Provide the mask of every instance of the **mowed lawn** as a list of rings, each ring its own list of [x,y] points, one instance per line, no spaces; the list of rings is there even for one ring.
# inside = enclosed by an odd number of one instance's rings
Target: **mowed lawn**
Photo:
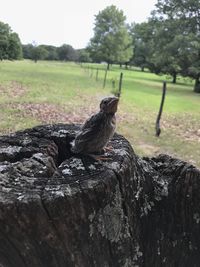
[[[103,80],[105,73],[105,65],[90,64],[90,70],[87,63],[83,67],[74,63],[46,62],[19,61],[13,62],[4,61],[0,63],[0,134],[5,134],[40,124],[53,123],[82,123],[92,114],[98,110],[100,100],[104,97],[112,94],[113,90],[117,89],[120,72],[123,72],[123,79],[122,94],[117,115],[117,132],[124,135],[131,143],[136,153],[142,156],[153,156],[157,154],[164,153],[180,158],[200,167],[200,95],[193,93],[193,82],[188,79],[179,78],[175,86],[168,77],[155,75],[148,72],[142,72],[137,69],[125,70],[113,65],[111,69],[107,74],[107,83],[103,90]],[[161,121],[161,134],[159,138],[155,137],[155,122],[160,103],[162,91],[162,81],[167,80],[167,94]],[[98,81],[96,81],[97,68],[99,69],[98,74]],[[115,89],[112,87],[112,81],[115,81]]]

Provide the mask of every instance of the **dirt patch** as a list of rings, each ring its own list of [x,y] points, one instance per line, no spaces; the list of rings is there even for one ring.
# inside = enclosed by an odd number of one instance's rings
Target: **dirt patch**
[[[17,120],[23,118],[32,117],[38,121],[42,124],[46,124],[51,123],[49,124],[57,123],[82,124],[89,118],[94,114],[99,111],[99,99],[95,99],[94,98],[82,100],[85,106],[79,106],[79,103],[76,107],[76,103],[69,101],[66,106],[47,103],[12,103],[0,104],[0,110],[6,109],[11,110],[12,114]],[[128,114],[121,112],[117,112],[117,123],[120,123],[121,121],[126,122]]]
[[[193,117],[187,114],[181,114],[181,117],[178,117],[170,116],[166,118],[162,121],[162,128],[167,130],[168,129],[172,130],[176,135],[189,141],[195,141],[200,142],[200,127],[199,120],[197,117],[196,119]]]
[[[0,85],[0,94],[8,97],[17,98],[22,96],[26,94],[27,89],[23,84],[17,81],[12,81],[7,85]]]
[[[160,148],[152,145],[141,142],[141,143],[138,144],[137,147],[144,152],[145,155],[151,155],[158,154],[160,150]]]
[[[58,122],[65,123],[83,123],[89,116],[87,109],[85,108],[71,109],[69,113],[69,111],[65,111],[64,106],[63,108],[60,106],[52,104],[46,103],[11,103],[9,104],[5,104],[4,107],[11,109],[16,110],[16,114],[20,115],[24,117],[30,116],[38,120],[42,123],[60,123]]]

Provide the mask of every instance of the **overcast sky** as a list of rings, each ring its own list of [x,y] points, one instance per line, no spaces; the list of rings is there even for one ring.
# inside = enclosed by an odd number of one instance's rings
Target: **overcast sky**
[[[38,44],[51,44],[57,46],[59,46],[65,43],[72,45],[75,48],[83,48],[88,44],[89,40],[93,35],[94,19],[95,19],[94,15],[98,14],[99,11],[112,4],[123,10],[127,18],[127,22],[143,22],[150,16],[150,12],[152,11],[157,0],[78,0],[4,0],[0,0],[0,21],[9,24],[13,31],[17,32],[23,44],[31,43],[34,41]]]

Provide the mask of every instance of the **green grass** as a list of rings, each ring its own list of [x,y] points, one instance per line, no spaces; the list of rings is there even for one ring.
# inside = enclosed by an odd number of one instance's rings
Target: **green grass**
[[[11,62],[5,61],[0,63],[0,106],[1,110],[0,119],[0,133],[7,133],[42,123],[68,122],[83,122],[89,115],[98,110],[98,106],[101,98],[111,94],[112,88],[112,80],[115,80],[116,88],[117,89],[120,73],[123,72],[123,77],[122,96],[120,102],[118,113],[118,122],[117,131],[125,136],[131,143],[136,152],[142,155],[152,156],[159,153],[167,153],[200,166],[200,128],[199,124],[200,118],[200,95],[193,93],[193,83],[191,80],[178,77],[178,83],[174,85],[168,77],[160,76],[147,72],[142,72],[135,68],[129,70],[121,69],[117,66],[113,66],[107,75],[107,81],[105,89],[102,88],[103,80],[105,73],[105,65],[90,64],[90,68],[93,68],[93,72],[87,69],[88,64],[85,64],[83,69],[78,65],[73,63],[45,62],[46,61],[36,63],[29,61],[21,61]],[[155,138],[155,122],[160,103],[162,91],[162,84],[163,80],[167,80],[167,93],[161,122],[162,132],[159,138]],[[99,68],[98,77],[98,81],[95,80],[97,67]]]

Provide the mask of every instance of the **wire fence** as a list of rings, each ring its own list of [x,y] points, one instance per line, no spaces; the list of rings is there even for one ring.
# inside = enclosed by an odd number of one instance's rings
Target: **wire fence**
[[[121,71],[120,76],[118,73],[113,75],[113,72],[111,76],[109,75],[109,71],[108,69],[104,67],[100,68],[97,68],[94,66],[89,65],[81,63],[80,65],[84,70],[88,77],[93,79],[97,82],[99,83],[102,82],[102,88],[106,88],[107,86],[111,88],[111,93],[118,97],[120,97],[122,92],[123,78],[123,74]]]

